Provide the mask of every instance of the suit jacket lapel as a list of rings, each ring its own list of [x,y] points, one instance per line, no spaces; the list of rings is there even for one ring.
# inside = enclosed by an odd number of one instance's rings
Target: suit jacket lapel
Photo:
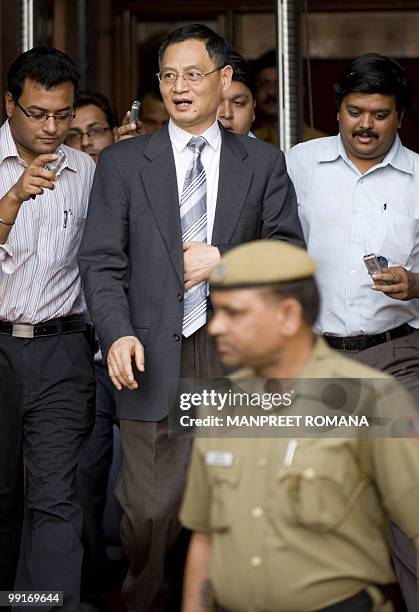
[[[212,244],[225,244],[229,242],[242,212],[253,174],[242,162],[247,156],[247,151],[238,137],[221,128],[222,140],[220,158],[218,192],[212,240]]]
[[[144,156],[150,160],[150,164],[144,167],[140,173],[151,207],[154,216],[177,274],[183,285],[183,257],[179,208],[179,200],[175,164],[167,126],[153,134],[144,152]]]

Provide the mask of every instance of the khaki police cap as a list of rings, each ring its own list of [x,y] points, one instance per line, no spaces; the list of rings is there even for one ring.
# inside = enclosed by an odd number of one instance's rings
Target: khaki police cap
[[[271,240],[260,240],[252,242],[245,243],[228,251],[211,271],[209,277],[209,284],[214,287],[224,288],[247,287],[262,285],[268,285],[292,281],[312,277],[316,270],[314,262],[304,249],[298,247],[283,241]]]

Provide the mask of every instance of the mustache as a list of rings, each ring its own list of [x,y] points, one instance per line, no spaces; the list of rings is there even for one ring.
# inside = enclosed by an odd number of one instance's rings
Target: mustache
[[[379,134],[371,130],[367,130],[369,129],[365,130],[355,130],[352,135],[354,136],[352,137],[363,136],[372,137],[376,139],[380,138],[379,137]]]

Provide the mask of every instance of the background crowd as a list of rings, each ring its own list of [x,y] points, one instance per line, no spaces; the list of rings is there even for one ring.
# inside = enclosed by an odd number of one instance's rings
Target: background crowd
[[[98,92],[78,90],[78,69],[67,55],[53,48],[36,47],[18,57],[9,68],[5,98],[7,118],[0,130],[0,410],[3,424],[0,457],[0,590],[59,590],[64,592],[64,610],[192,611],[209,610],[391,610],[417,610],[416,551],[419,545],[419,466],[416,443],[406,437],[372,445],[368,501],[354,499],[354,514],[332,537],[323,523],[329,548],[309,564],[305,533],[291,545],[295,532],[287,523],[287,511],[267,536],[271,520],[263,505],[285,504],[286,495],[260,489],[258,506],[247,498],[257,476],[250,470],[243,478],[235,464],[227,476],[207,458],[216,447],[194,444],[189,482],[179,520],[191,452],[191,439],[169,436],[170,387],[179,379],[221,378],[233,369],[245,366],[264,379],[307,377],[396,377],[399,401],[413,411],[419,396],[419,312],[418,155],[403,146],[397,132],[411,105],[411,89],[400,63],[374,52],[355,59],[333,85],[337,107],[337,135],[327,135],[305,125],[303,141],[284,155],[277,146],[278,123],[277,70],[274,50],[251,64],[210,28],[197,24],[180,27],[163,40],[158,56],[159,70],[152,88],[140,93],[140,120],[131,124],[129,111],[118,119],[111,101]],[[233,447],[236,455],[254,463],[288,451],[273,440],[258,457],[257,445]],[[304,467],[357,449],[320,447]],[[238,543],[254,525],[249,517],[261,519],[257,542],[241,547]],[[302,559],[306,578],[298,589],[298,575],[280,565],[287,558],[297,566]],[[285,542],[283,553],[261,553],[264,541]],[[380,266],[370,277],[362,258],[374,253]],[[60,146],[66,155],[58,172],[48,168]],[[222,444],[217,450],[220,462],[234,451]],[[254,507],[247,518],[239,515],[244,502]],[[225,478],[227,493],[221,495],[217,483]],[[183,573],[190,543],[182,605]],[[323,545],[321,537],[310,542],[313,550]],[[261,286],[275,295],[260,298]],[[237,256],[244,242],[250,250]],[[333,489],[325,502],[333,506]],[[237,574],[225,572],[237,563]]]

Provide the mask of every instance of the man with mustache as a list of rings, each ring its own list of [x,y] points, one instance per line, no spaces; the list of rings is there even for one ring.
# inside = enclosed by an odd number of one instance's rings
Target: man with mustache
[[[338,109],[339,135],[294,146],[287,154],[288,171],[296,188],[300,217],[309,251],[318,265],[318,280],[323,300],[321,312],[315,330],[324,335],[330,346],[357,360],[394,375],[419,399],[419,304],[414,298],[419,297],[419,249],[418,220],[419,216],[418,187],[419,156],[403,146],[397,133],[401,125],[404,113],[411,106],[411,93],[403,68],[394,60],[371,52],[355,59],[334,86]],[[414,552],[398,529],[393,527],[392,533],[393,559],[409,610],[417,610]],[[384,268],[384,272],[370,277],[363,261],[364,255],[375,254]]]
[[[384,598],[394,580],[385,529],[389,516],[401,523],[419,549],[418,481],[419,473],[419,447],[416,440],[401,437],[407,415],[410,423],[416,409],[408,393],[388,376],[338,355],[311,331],[319,306],[314,262],[304,250],[276,241],[256,241],[233,248],[210,273],[211,296],[215,311],[207,330],[215,338],[220,358],[226,367],[234,369],[224,389],[232,392],[225,404],[203,402],[197,413],[203,425],[210,415],[217,414],[218,424],[201,427],[196,421],[194,445],[180,517],[183,524],[193,531],[186,568],[182,612],[306,612],[393,612],[393,606]],[[309,434],[302,419],[295,427],[247,426],[237,425],[237,419],[260,415],[285,418],[303,414],[323,414],[326,406],[347,414],[390,415],[399,422],[398,437],[387,437],[340,429]],[[277,397],[281,404],[249,406],[244,398],[254,394],[261,399]],[[179,425],[191,411],[182,407]],[[327,393],[327,389],[341,389],[337,395]],[[290,390],[293,398],[287,406],[286,395]],[[360,475],[369,476],[360,484]],[[214,598],[221,607],[212,606]],[[364,391],[353,394],[356,387]]]
[[[78,95],[75,101],[75,116],[71,123],[70,128],[65,141],[67,145],[80,150],[90,155],[96,164],[101,150],[113,143],[115,139],[116,135],[117,120],[116,113],[111,103],[105,96],[98,92],[88,91],[81,91]]]

